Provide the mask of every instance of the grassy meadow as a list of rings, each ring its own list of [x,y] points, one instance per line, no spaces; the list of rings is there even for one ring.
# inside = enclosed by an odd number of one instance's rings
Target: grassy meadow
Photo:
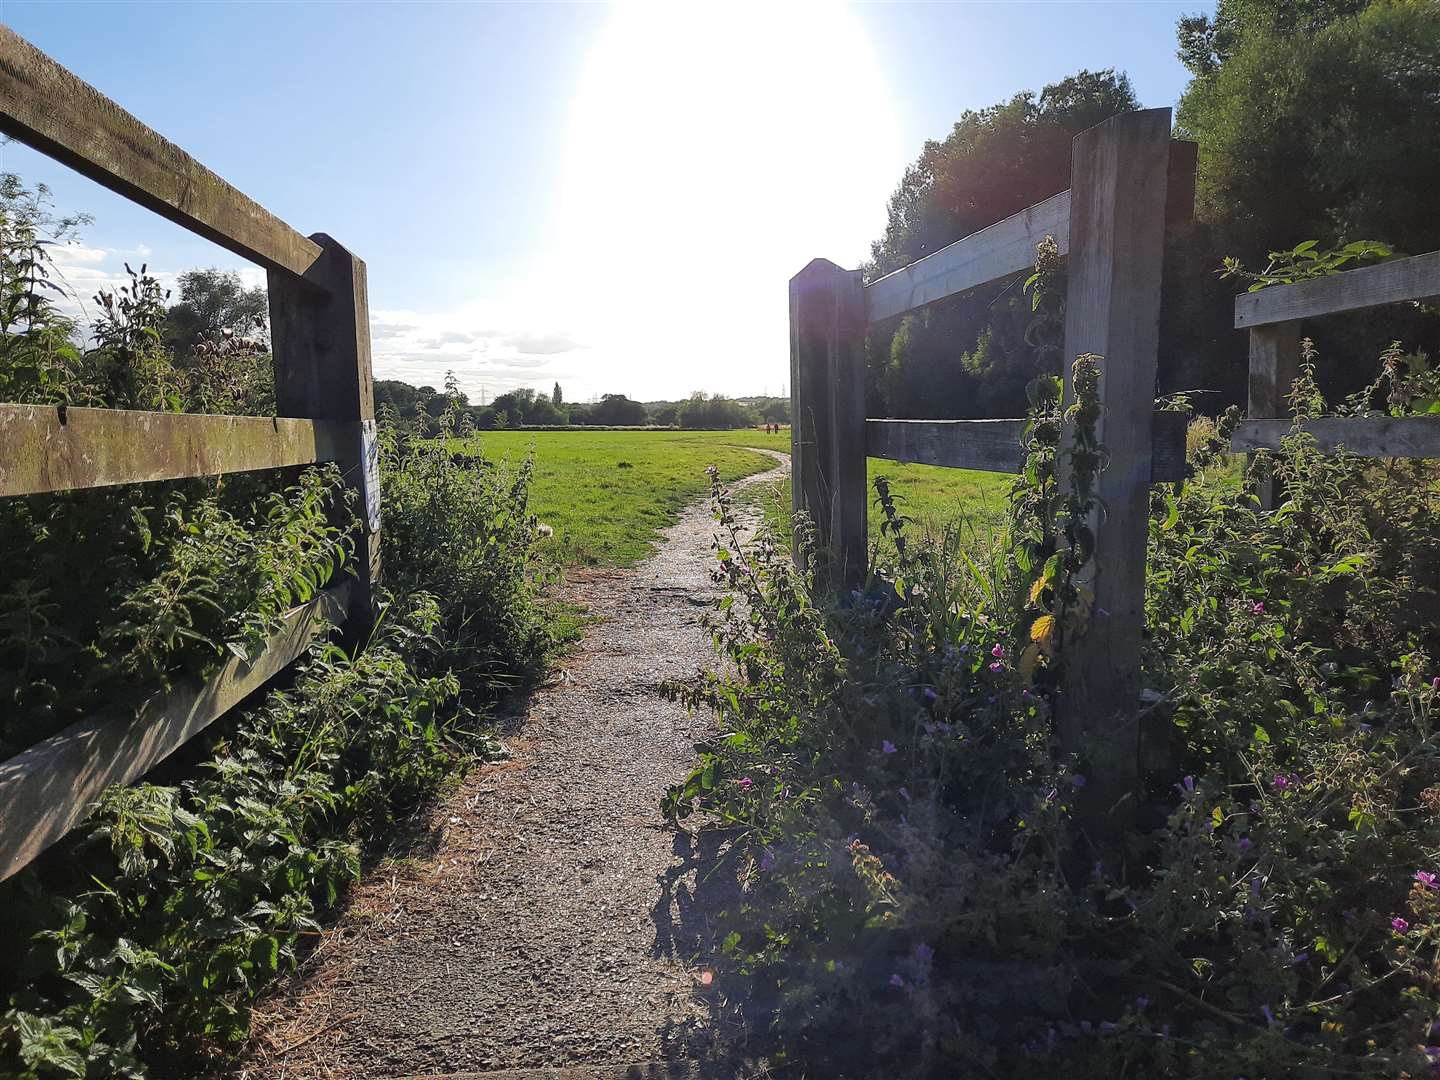
[[[517,464],[529,453],[535,454],[535,473],[531,491],[531,510],[555,531],[548,550],[559,565],[631,566],[653,551],[660,532],[674,521],[682,507],[708,493],[707,466],[715,464],[727,482],[771,468],[772,458],[752,451],[757,447],[789,452],[790,430],[771,435],[756,429],[729,431],[531,431],[523,430],[483,431],[468,444],[492,459]],[[935,528],[964,517],[980,532],[989,533],[1003,517],[1009,476],[870,460],[869,476],[887,475],[907,512],[922,528]],[[764,503],[768,519],[778,523],[787,520],[790,495],[788,483],[756,490],[755,497]],[[872,512],[872,537],[877,522]]]

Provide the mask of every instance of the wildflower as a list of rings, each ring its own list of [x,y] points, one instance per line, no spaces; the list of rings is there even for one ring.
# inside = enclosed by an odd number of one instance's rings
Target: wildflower
[[[931,947],[924,943],[920,943],[915,946],[914,952],[916,958],[922,965],[928,965],[933,961],[934,955],[934,951]]]
[[[1301,966],[1308,962],[1308,953],[1302,952],[1293,957],[1292,966]]]
[[[1046,797],[1046,801],[1054,801],[1057,797],[1059,789],[1051,788]]]
[[[992,656],[998,659],[1004,658],[1005,652],[1004,648],[1001,643],[997,642],[990,651]]]
[[[933,688],[927,687],[921,692],[926,700],[932,702],[938,700],[939,695]]]
[[[1263,602],[1258,601],[1253,604],[1251,609],[1253,614],[1257,615],[1261,615],[1265,614],[1266,608]]]
[[[749,791],[753,785],[753,780],[747,776],[739,779],[735,782],[744,790]]]
[[[1357,730],[1362,734],[1369,734],[1373,729],[1371,724],[1364,722],[1357,724]]]
[[[893,973],[889,980],[889,985],[895,987],[904,989],[907,985],[902,977],[897,973]]]
[[[713,972],[707,970],[702,972],[698,978],[699,985],[707,987],[713,983]]]
[[[1262,890],[1263,885],[1261,877],[1256,877],[1252,878],[1251,883],[1250,890],[1253,895],[1258,897]]]
[[[1249,851],[1253,844],[1251,840],[1247,837],[1241,837],[1237,845],[1239,851],[1243,853]]]
[[[1432,680],[1432,685],[1431,683],[1433,689],[1440,690],[1440,675],[1436,675]]]
[[[1437,876],[1435,873],[1422,870],[1417,870],[1414,876],[1416,881],[1425,887],[1431,889],[1437,888]]]
[[[1077,789],[1084,788],[1087,782],[1086,777],[1082,774],[1076,774],[1072,776],[1071,781],[1072,785]]]
[[[896,752],[896,746],[888,739],[882,741],[881,749],[883,754],[889,755]]]
[[[1143,1011],[1147,1008],[1150,1003],[1148,997],[1144,995],[1140,995],[1136,999],[1135,1003],[1138,1010]]]
[[[1402,917],[1397,916],[1391,920],[1391,925],[1395,932],[1402,934],[1406,932],[1409,928],[1409,922]]]
[[[992,662],[988,665],[990,672],[997,673],[1003,671],[1004,666],[1002,662],[997,660]]]
[[[1268,1004],[1262,1004],[1260,1010],[1267,1023],[1272,1025],[1276,1022],[1273,1011]]]
[[[1276,774],[1272,780],[1272,787],[1277,791],[1282,792],[1288,788],[1290,783],[1289,779],[1284,774]]]
[[[901,786],[898,790],[898,794],[907,802],[911,801],[911,797],[910,794],[905,786]]]
[[[774,853],[767,848],[758,864],[758,869],[763,872],[767,872],[773,868],[775,862]]]

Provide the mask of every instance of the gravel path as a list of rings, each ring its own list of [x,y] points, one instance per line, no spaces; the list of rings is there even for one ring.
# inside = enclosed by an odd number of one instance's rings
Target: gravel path
[[[559,678],[524,703],[507,762],[475,770],[433,813],[430,841],[420,856],[382,865],[357,889],[345,915],[292,982],[258,1008],[256,1052],[242,1076],[359,1077],[685,1061],[703,1053],[703,1007],[695,1001],[692,962],[703,949],[706,882],[697,887],[691,838],[665,827],[656,810],[663,791],[687,772],[703,719],[660,697],[659,686],[716,659],[700,620],[716,592],[710,579],[713,522],[706,502],[685,510],[655,555],[634,570],[581,573],[566,586],[566,597],[599,617]],[[734,486],[776,481],[788,471],[787,456],[763,450],[781,464]]]

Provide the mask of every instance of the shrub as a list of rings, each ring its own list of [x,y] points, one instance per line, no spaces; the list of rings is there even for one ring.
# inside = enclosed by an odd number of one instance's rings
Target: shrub
[[[948,533],[926,541],[909,535],[901,502],[881,486],[877,500],[894,543],[863,587],[837,599],[814,584],[813,529],[797,523],[803,571],[768,537],[741,544],[723,491],[715,489],[725,535],[717,576],[731,588],[714,628],[729,665],[673,689],[688,704],[715,710],[719,720],[690,777],[668,794],[666,812],[728,831],[739,898],[718,918],[714,1008],[740,1023],[747,1051],[794,1075],[877,1076],[1393,1076],[1426,1073],[1439,1058],[1440,987],[1433,968],[1440,935],[1440,747],[1433,722],[1440,699],[1433,618],[1416,616],[1434,597],[1440,505],[1428,466],[1321,455],[1299,429],[1260,464],[1284,481],[1285,505],[1268,515],[1222,474],[1231,416],[1192,448],[1196,478],[1178,491],[1157,488],[1153,502],[1144,669],[1146,710],[1167,721],[1171,744],[1152,748],[1135,829],[1117,846],[1093,847],[1071,809],[1086,769],[1056,746],[1051,710],[1054,669],[1040,643],[1084,607],[1084,589],[1064,576],[1086,507],[1066,508],[1053,494],[1054,406],[1041,394],[1008,533],[987,549]],[[1390,351],[1381,380],[1340,407],[1341,413],[1427,411],[1436,397],[1427,366]],[[1323,409],[1308,370],[1294,391],[1302,418]]]

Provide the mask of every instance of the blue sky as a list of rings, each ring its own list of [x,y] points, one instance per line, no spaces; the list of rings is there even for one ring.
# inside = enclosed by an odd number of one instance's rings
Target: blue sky
[[[1173,105],[1187,78],[1175,57],[1174,24],[1181,14],[1214,7],[1205,1],[1112,3],[692,4],[229,2],[149,3],[0,0],[2,21],[304,233],[327,231],[368,262],[376,375],[438,385],[451,368],[472,397],[560,381],[572,401],[611,391],[651,400],[701,389],[731,393],[778,392],[787,380],[786,279],[813,255],[856,266],[884,224],[885,199],[926,138],[942,138],[958,115],[1088,67],[1125,69],[1145,106]],[[0,149],[0,168],[52,186],[59,208],[94,214],[81,245],[62,255],[66,275],[83,301],[138,258],[167,279],[192,266],[238,268],[258,284],[262,272],[13,143]]]

